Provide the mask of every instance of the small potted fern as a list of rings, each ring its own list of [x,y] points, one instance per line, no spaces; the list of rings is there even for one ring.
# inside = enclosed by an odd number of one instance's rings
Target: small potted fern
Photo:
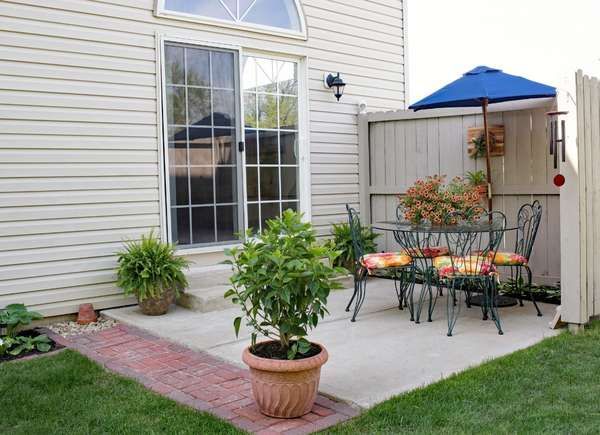
[[[334,250],[339,251],[340,255],[335,259],[334,266],[339,266],[345,268],[352,273],[354,273],[355,263],[355,257],[351,231],[348,223],[341,223],[339,224],[333,224],[331,232],[332,238],[327,241],[327,246]],[[365,253],[371,253],[376,251],[377,247],[375,240],[380,235],[373,232],[370,227],[364,226],[361,229],[361,237]]]
[[[161,242],[152,232],[147,236],[142,235],[140,241],[127,242],[124,251],[118,253],[117,285],[123,289],[125,295],[135,295],[142,312],[147,315],[164,315],[179,294],[189,284],[183,270],[188,267],[188,261],[181,257],[176,256],[174,246],[170,244]]]

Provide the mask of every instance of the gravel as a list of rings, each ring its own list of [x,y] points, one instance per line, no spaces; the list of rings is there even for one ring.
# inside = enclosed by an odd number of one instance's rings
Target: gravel
[[[81,325],[73,321],[60,322],[49,325],[48,328],[54,332],[64,337],[97,332],[111,328],[117,325],[119,322],[101,315],[96,322],[85,325]]]

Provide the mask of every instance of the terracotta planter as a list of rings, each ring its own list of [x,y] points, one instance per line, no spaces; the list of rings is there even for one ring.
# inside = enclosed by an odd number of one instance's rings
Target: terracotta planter
[[[251,378],[254,397],[260,411],[265,415],[278,418],[295,418],[310,413],[317,395],[320,378],[321,367],[328,359],[328,353],[322,345],[315,343],[321,348],[321,352],[314,356],[299,360],[279,360],[263,358],[252,354],[248,347],[244,351],[242,357],[244,362],[250,367]]]
[[[488,190],[487,184],[483,185],[478,185],[476,188],[479,194],[481,199],[483,199],[487,198]]]
[[[138,304],[143,314],[154,316],[162,315],[167,313],[169,306],[175,302],[175,290],[165,290],[161,296],[152,298],[150,297],[145,298],[143,301],[140,301],[138,296]]]
[[[97,316],[95,312],[91,303],[87,303],[85,304],[81,304],[79,307],[77,319],[77,323],[83,325],[95,322],[97,321]]]

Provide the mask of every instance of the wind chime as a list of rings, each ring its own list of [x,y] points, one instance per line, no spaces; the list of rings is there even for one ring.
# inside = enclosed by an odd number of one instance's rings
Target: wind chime
[[[558,169],[559,160],[565,163],[566,159],[566,124],[564,119],[559,121],[559,116],[568,114],[568,111],[553,111],[545,113],[550,118],[549,129],[549,152],[552,157],[553,155],[553,165],[554,169]],[[554,184],[558,187],[561,187],[565,182],[565,176],[559,173],[553,179]]]

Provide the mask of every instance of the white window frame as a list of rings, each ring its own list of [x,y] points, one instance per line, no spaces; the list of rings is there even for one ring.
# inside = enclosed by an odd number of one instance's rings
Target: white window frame
[[[294,0],[300,24],[300,31],[291,30],[275,27],[238,21],[232,21],[169,10],[165,8],[165,0],[156,0],[154,14],[158,17],[167,18],[219,26],[234,29],[241,29],[261,33],[298,39],[307,40],[307,28],[303,9],[300,0]]]
[[[170,228],[170,193],[168,187],[168,145],[167,130],[162,127],[167,124],[166,114],[166,77],[164,56],[165,48],[165,43],[176,43],[194,45],[207,48],[224,49],[235,51],[239,57],[238,66],[238,74],[240,85],[238,100],[240,107],[240,134],[241,140],[245,140],[242,74],[242,59],[244,55],[262,57],[285,61],[292,61],[297,63],[298,73],[298,152],[299,156],[298,173],[299,210],[302,214],[305,221],[310,222],[312,217],[310,152],[309,135],[308,72],[308,58],[304,56],[291,55],[251,49],[245,49],[240,46],[165,34],[156,32],[157,48],[157,114],[157,129],[159,141],[159,185],[161,237],[163,241],[171,241]],[[221,252],[229,248],[240,246],[241,242],[227,244],[217,244],[198,247],[177,247],[177,253],[181,255]],[[242,186],[238,186],[242,191],[243,203],[241,207],[244,217],[244,232],[248,225],[246,181],[246,170],[245,153],[243,153],[241,165],[242,171]]]

